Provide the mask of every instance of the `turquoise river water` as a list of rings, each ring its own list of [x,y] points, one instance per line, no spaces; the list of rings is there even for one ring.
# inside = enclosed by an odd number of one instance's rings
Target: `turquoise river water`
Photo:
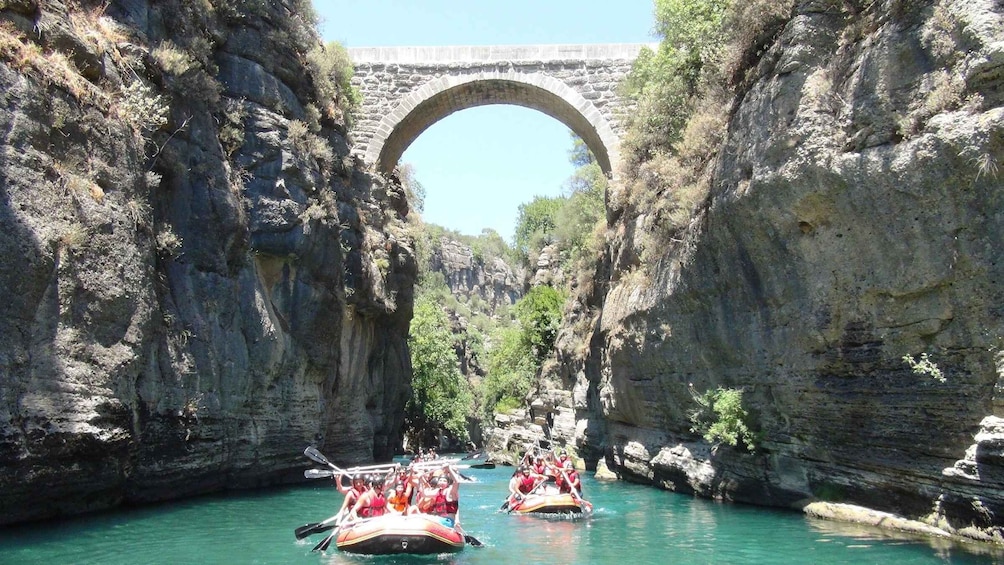
[[[778,564],[785,563],[840,564],[1004,563],[1004,553],[984,546],[897,536],[878,530],[807,519],[800,513],[718,503],[631,484],[596,482],[584,472],[584,496],[596,506],[593,517],[575,520],[551,520],[498,513],[513,468],[501,467],[491,470],[461,470],[477,481],[461,486],[461,517],[466,530],[485,545],[479,548],[468,546],[458,554],[428,557],[410,556],[367,557],[340,553],[332,546],[328,553],[310,552],[324,533],[298,542],[292,533],[297,526],[331,517],[341,500],[328,479],[310,485],[202,498],[176,503],[100,514],[73,520],[0,529],[0,563],[53,565],[184,564],[344,564],[377,565],[405,563],[489,564],[699,564],[722,563]]]

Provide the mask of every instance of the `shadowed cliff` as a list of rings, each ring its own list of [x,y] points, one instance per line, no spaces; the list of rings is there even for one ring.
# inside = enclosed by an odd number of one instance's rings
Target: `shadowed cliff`
[[[359,172],[347,152],[344,100],[334,99],[315,58],[324,55],[307,2],[148,2],[140,0],[71,3],[25,0],[0,3],[0,222],[0,337],[0,517],[13,522],[238,487],[302,480],[303,447],[315,443],[335,461],[349,463],[389,457],[397,444],[411,370],[406,341],[416,263],[402,227],[408,204],[397,186]]]

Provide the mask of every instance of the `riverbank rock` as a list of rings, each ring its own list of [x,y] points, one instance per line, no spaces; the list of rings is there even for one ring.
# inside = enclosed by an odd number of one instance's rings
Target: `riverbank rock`
[[[1004,23],[998,4],[980,0],[913,2],[906,11],[893,2],[876,2],[858,14],[845,2],[799,2],[747,70],[735,92],[721,146],[711,161],[710,193],[689,226],[665,241],[650,210],[611,203],[608,249],[596,271],[601,277],[580,297],[558,338],[556,361],[543,381],[573,394],[563,407],[574,412],[575,434],[560,433],[591,461],[603,460],[623,478],[728,500],[801,509],[810,500],[858,504],[914,520],[936,513],[955,530],[1004,526],[1004,499],[997,419],[1002,417],[1000,351],[1003,336],[1004,214],[999,166],[1004,157]],[[708,443],[691,421],[702,394],[721,388],[741,391],[754,448]],[[918,364],[924,353],[935,366]]]
[[[805,515],[812,517],[861,524],[930,536],[949,537],[950,533],[943,530],[918,521],[908,519],[892,514],[858,506],[846,504],[819,502],[808,504],[804,509]]]
[[[390,456],[398,442],[411,369],[406,342],[415,269],[412,247],[402,225],[408,207],[400,187],[360,172],[349,158],[343,116],[305,55],[321,43],[298,0],[251,4],[131,0],[83,3],[0,2],[0,222],[0,466],[0,524],[218,491],[302,480],[303,448],[314,443],[334,461],[345,465]]]

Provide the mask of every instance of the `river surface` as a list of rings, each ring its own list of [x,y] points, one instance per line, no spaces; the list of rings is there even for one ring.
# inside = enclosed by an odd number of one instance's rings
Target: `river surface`
[[[808,519],[799,513],[712,502],[632,484],[596,482],[584,472],[583,495],[595,505],[593,517],[574,520],[551,520],[499,513],[513,468],[502,467],[492,470],[467,469],[460,471],[478,481],[461,486],[461,518],[467,532],[482,542],[484,547],[467,546],[461,553],[434,557],[403,556],[371,557],[340,553],[333,547],[325,554],[310,551],[325,533],[297,542],[292,531],[305,523],[322,521],[335,513],[342,498],[326,479],[310,485],[200,498],[177,503],[106,513],[73,520],[0,529],[0,563],[53,565],[224,564],[345,564],[378,565],[403,563],[494,564],[727,564],[840,564],[1004,563],[1004,552],[978,545],[896,536],[879,530]]]

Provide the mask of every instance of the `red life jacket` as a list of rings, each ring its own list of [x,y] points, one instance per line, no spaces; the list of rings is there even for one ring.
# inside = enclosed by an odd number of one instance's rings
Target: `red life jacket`
[[[567,482],[565,481],[563,476],[559,476],[557,480],[560,493],[572,493],[572,484],[574,484],[577,476],[576,472],[574,471],[566,471],[565,474],[568,478]]]
[[[366,507],[361,509],[360,512],[361,517],[365,518],[381,516],[385,514],[387,503],[386,499],[382,493],[379,493],[370,500],[370,504]]]
[[[459,509],[459,501],[448,501],[446,495],[446,488],[440,488],[435,497],[430,513],[439,516],[447,516],[451,514],[455,514]]]
[[[532,490],[535,485],[536,481],[534,477],[526,475],[528,476],[522,476],[518,488],[519,491],[524,494],[528,494]]]

